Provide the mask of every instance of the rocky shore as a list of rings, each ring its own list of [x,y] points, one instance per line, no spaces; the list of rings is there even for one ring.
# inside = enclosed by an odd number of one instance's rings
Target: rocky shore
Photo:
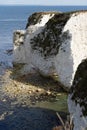
[[[29,74],[19,76],[17,72],[17,76],[14,70],[12,69],[7,69],[5,73],[1,78],[2,84],[0,88],[0,129],[3,130],[38,130],[51,130],[53,127],[61,125],[61,123],[56,114],[56,113],[58,110],[58,109],[51,106],[49,108],[49,103],[54,104],[59,100],[63,103],[61,99],[58,98],[65,93],[64,89],[62,87],[61,89],[61,84],[58,84],[58,82],[50,77],[48,78],[40,76],[42,75],[36,74]],[[59,112],[63,120],[65,121],[67,116],[67,108],[66,101],[65,102],[65,111],[64,108],[60,109],[62,112]],[[45,101],[47,106],[43,105],[40,104],[44,104]],[[67,100],[67,96],[66,94],[66,98]]]

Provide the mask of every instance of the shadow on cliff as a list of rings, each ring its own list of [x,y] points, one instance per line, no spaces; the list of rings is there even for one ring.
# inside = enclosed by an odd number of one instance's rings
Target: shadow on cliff
[[[0,109],[1,107],[0,114],[0,130],[52,130],[53,127],[61,125],[61,123],[57,116],[55,111],[41,108],[35,108],[29,107],[31,108],[20,106],[18,106],[12,107],[10,103],[9,104],[5,102],[0,102]],[[62,112],[59,112],[59,113],[64,121],[66,120],[66,114]]]
[[[37,73],[33,73],[35,74],[28,74],[20,76],[16,78],[13,79],[19,82],[23,82],[21,83],[32,85],[38,88],[42,88],[46,90],[55,91],[60,92],[64,92],[63,85],[62,84],[52,77],[45,77]],[[12,72],[11,78],[13,76],[14,77]]]

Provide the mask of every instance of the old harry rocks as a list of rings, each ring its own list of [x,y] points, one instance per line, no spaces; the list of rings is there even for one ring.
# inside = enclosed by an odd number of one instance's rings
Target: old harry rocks
[[[23,65],[20,71],[22,73],[32,73],[36,71],[43,75],[47,76],[57,74],[58,76],[58,80],[66,87],[70,88],[70,92],[71,92],[68,97],[68,105],[70,113],[73,117],[74,125],[74,130],[82,130],[86,128],[87,126],[87,90],[86,92],[87,86],[87,55],[87,11],[77,11],[75,12],[69,12],[65,13],[57,12],[45,12],[35,13],[30,16],[28,20],[28,22],[26,26],[26,30],[18,30],[14,32],[14,40],[13,38],[14,44],[14,58],[13,63],[18,65],[19,64],[23,64]]]
[[[52,74],[57,73],[60,81],[63,84],[67,87],[70,87],[72,84],[78,65],[82,62],[83,59],[86,59],[87,55],[87,20],[86,15],[87,17],[87,12],[85,11],[80,11],[76,12],[64,13],[51,12],[47,12],[35,13],[29,17],[25,32],[24,30],[18,30],[14,32],[14,58],[13,62],[16,63],[23,63],[25,64],[22,69],[23,74],[24,73],[31,72],[36,69],[40,73],[47,76]]]

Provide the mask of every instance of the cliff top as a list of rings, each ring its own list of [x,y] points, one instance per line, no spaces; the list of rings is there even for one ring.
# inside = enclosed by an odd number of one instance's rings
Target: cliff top
[[[41,19],[43,15],[49,15],[50,13],[50,16],[54,14],[58,14],[60,12],[54,12],[56,11],[51,12],[50,11],[46,12],[36,12],[31,15],[28,19],[28,24],[27,22],[26,28],[31,25],[35,25],[36,23],[40,22]]]
[[[67,15],[67,14],[80,13],[87,12],[87,10],[78,10],[78,11],[64,12],[59,12],[61,11],[57,12],[55,11],[41,12],[37,12],[33,13],[30,17],[29,15],[28,21],[26,27],[26,28],[31,25],[35,25],[36,23],[40,22],[41,19],[43,15],[49,15],[50,13],[50,15],[54,14],[57,15],[62,13],[63,14]]]

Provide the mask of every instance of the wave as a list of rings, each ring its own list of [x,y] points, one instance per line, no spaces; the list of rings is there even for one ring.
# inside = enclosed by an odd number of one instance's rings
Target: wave
[[[0,19],[0,22],[9,22],[16,21],[14,22],[18,21],[16,22],[21,21],[26,21],[26,19]]]

